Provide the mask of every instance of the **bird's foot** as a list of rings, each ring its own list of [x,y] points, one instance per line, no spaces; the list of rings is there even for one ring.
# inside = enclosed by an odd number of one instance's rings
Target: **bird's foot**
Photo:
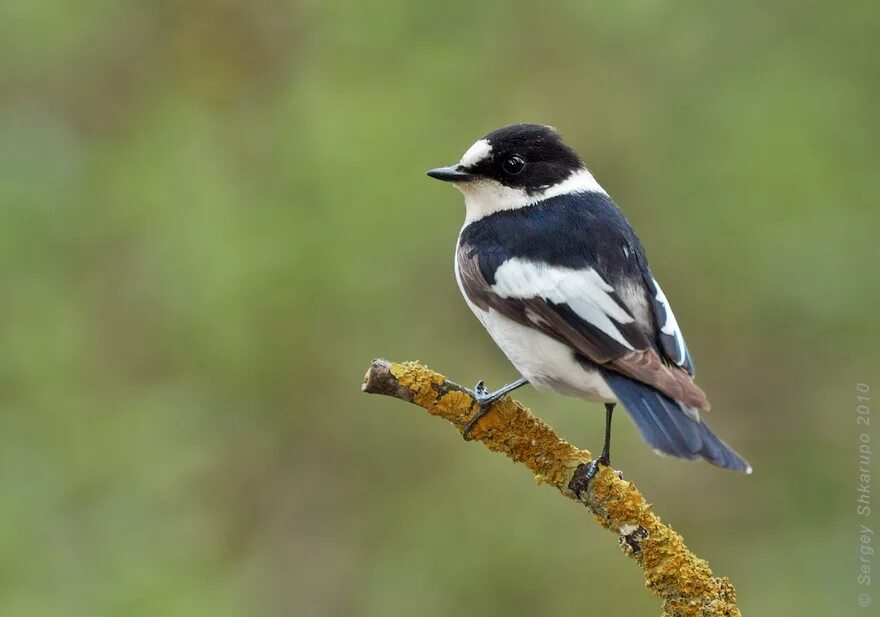
[[[474,415],[467,423],[462,431],[462,435],[465,441],[471,441],[470,433],[475,426],[488,412],[494,403],[506,394],[503,389],[493,393],[490,393],[485,386],[484,380],[478,381],[473,390],[473,397],[479,406],[478,410]]]
[[[568,487],[579,499],[588,488],[590,483],[599,472],[599,465],[610,467],[610,458],[605,453],[586,464],[582,464],[577,467],[569,484]],[[623,479],[622,471],[614,470],[615,475],[620,479]]]
[[[470,433],[476,424],[490,409],[493,404],[511,392],[529,383],[524,377],[518,380],[506,385],[494,392],[489,392],[486,388],[483,380],[478,381],[473,390],[473,397],[478,404],[479,408],[477,412],[467,423],[462,432],[463,437],[467,441],[471,440]]]

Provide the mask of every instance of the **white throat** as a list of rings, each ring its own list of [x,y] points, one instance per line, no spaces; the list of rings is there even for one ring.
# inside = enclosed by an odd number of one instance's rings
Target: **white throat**
[[[568,194],[591,192],[607,194],[587,169],[583,168],[572,173],[568,178],[540,192],[529,195],[524,189],[507,187],[494,180],[484,179],[467,182],[457,183],[456,186],[464,195],[466,210],[465,226],[466,225],[498,211],[518,209],[552,197]]]

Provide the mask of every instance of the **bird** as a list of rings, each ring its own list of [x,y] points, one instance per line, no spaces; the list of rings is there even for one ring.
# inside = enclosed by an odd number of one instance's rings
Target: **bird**
[[[466,214],[455,252],[455,278],[467,304],[522,377],[490,393],[481,379],[472,391],[479,406],[462,431],[465,440],[495,402],[524,385],[605,405],[605,435],[601,455],[591,461],[584,477],[587,483],[597,473],[600,465],[610,466],[612,412],[619,403],[626,409],[644,440],[656,453],[692,460],[701,459],[719,467],[746,473],[753,471],[747,461],[712,432],[701,415],[711,407],[706,394],[694,381],[694,364],[670,303],[651,271],[642,243],[626,217],[555,128],[538,124],[513,124],[490,132],[467,149],[458,163],[426,171],[429,177],[453,184],[464,196]]]

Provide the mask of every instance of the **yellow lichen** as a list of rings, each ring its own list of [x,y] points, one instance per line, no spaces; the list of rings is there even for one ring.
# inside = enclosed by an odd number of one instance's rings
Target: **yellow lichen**
[[[662,615],[670,617],[711,616],[740,617],[734,589],[726,578],[715,578],[706,561],[696,557],[687,549],[681,536],[662,522],[632,483],[620,479],[612,469],[603,466],[579,498],[568,487],[578,467],[590,461],[590,452],[579,449],[557,436],[553,430],[520,404],[507,397],[497,403],[472,429],[471,438],[480,441],[491,450],[503,453],[514,461],[526,465],[538,482],[552,485],[568,498],[578,500],[588,507],[600,524],[619,535],[623,552],[636,560],[644,571],[646,587],[664,600]],[[388,364],[388,369],[413,403],[450,422],[461,432],[477,409],[477,404],[468,392],[418,363],[406,362]]]

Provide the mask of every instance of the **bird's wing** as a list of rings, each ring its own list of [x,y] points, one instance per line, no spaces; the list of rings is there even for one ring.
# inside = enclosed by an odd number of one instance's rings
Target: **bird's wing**
[[[576,352],[592,362],[653,387],[696,411],[709,409],[708,399],[689,374],[690,361],[681,334],[655,281],[648,284],[640,262],[645,262],[640,243],[623,217],[607,196],[592,195],[589,205],[568,197],[543,207],[553,209],[552,216],[541,216],[541,210],[514,211],[472,224],[462,232],[457,257],[460,282],[470,301],[484,310],[493,309],[517,322],[534,328],[573,347]]]
[[[645,263],[643,268],[645,285],[649,294],[652,311],[658,327],[658,337],[661,349],[665,357],[671,362],[685,370],[692,378],[695,374],[695,368],[682,333],[668,300],[657,281],[653,277]]]
[[[493,309],[517,322],[537,329],[571,346],[580,354],[591,361],[656,388],[670,397],[698,410],[708,409],[708,402],[705,395],[684,370],[664,363],[644,332],[643,326],[627,309],[619,294],[594,270],[560,268],[513,258],[505,260],[496,270],[493,284],[489,283],[481,272],[479,254],[469,254],[469,247],[463,244],[458,250],[459,275],[463,289],[473,303],[484,310]]]

